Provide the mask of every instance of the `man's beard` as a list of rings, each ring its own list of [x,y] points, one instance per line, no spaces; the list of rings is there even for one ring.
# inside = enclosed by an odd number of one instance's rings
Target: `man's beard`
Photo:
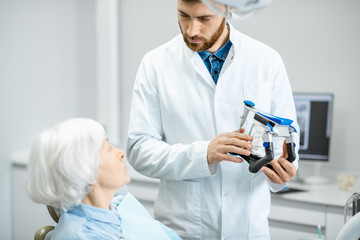
[[[211,36],[209,40],[208,40],[204,38],[193,37],[189,37],[185,31],[184,33],[179,22],[179,25],[180,29],[183,36],[183,38],[187,46],[193,51],[199,52],[204,51],[211,48],[217,41],[222,33],[225,27],[225,18],[224,18],[221,24],[215,33]],[[189,39],[194,40],[200,40],[203,42],[201,43],[191,43]]]

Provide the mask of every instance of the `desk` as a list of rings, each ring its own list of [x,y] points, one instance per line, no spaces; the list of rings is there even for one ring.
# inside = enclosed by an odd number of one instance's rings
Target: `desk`
[[[306,186],[294,183],[290,183],[289,186],[290,187],[306,190],[301,192],[277,193],[272,193],[272,203],[271,212],[269,218],[269,222],[272,239],[277,240],[282,240],[297,239],[301,237],[318,237],[317,229],[318,223],[321,227],[323,239],[334,240],[344,223],[344,206],[348,198],[352,195],[353,191],[339,191],[337,183],[322,185]]]

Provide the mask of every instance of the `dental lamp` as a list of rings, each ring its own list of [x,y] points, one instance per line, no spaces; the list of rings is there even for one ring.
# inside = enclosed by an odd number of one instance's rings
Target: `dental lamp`
[[[233,16],[236,18],[241,18],[249,16],[270,4],[272,0],[202,0],[202,1],[209,9],[222,16],[226,18],[229,18]]]

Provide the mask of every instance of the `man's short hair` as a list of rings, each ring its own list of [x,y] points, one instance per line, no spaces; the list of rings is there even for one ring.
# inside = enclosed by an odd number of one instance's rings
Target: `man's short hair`
[[[201,3],[203,1],[199,0],[180,0],[178,1],[182,1],[186,3],[191,4]]]

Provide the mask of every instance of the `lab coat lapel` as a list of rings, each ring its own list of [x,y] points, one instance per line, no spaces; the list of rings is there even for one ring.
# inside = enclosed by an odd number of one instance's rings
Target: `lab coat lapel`
[[[203,61],[197,52],[195,52],[189,49],[183,41],[183,48],[185,52],[185,55],[189,57],[192,66],[195,70],[198,75],[200,76],[201,80],[201,81],[205,81],[214,91],[216,86],[210,74]]]

